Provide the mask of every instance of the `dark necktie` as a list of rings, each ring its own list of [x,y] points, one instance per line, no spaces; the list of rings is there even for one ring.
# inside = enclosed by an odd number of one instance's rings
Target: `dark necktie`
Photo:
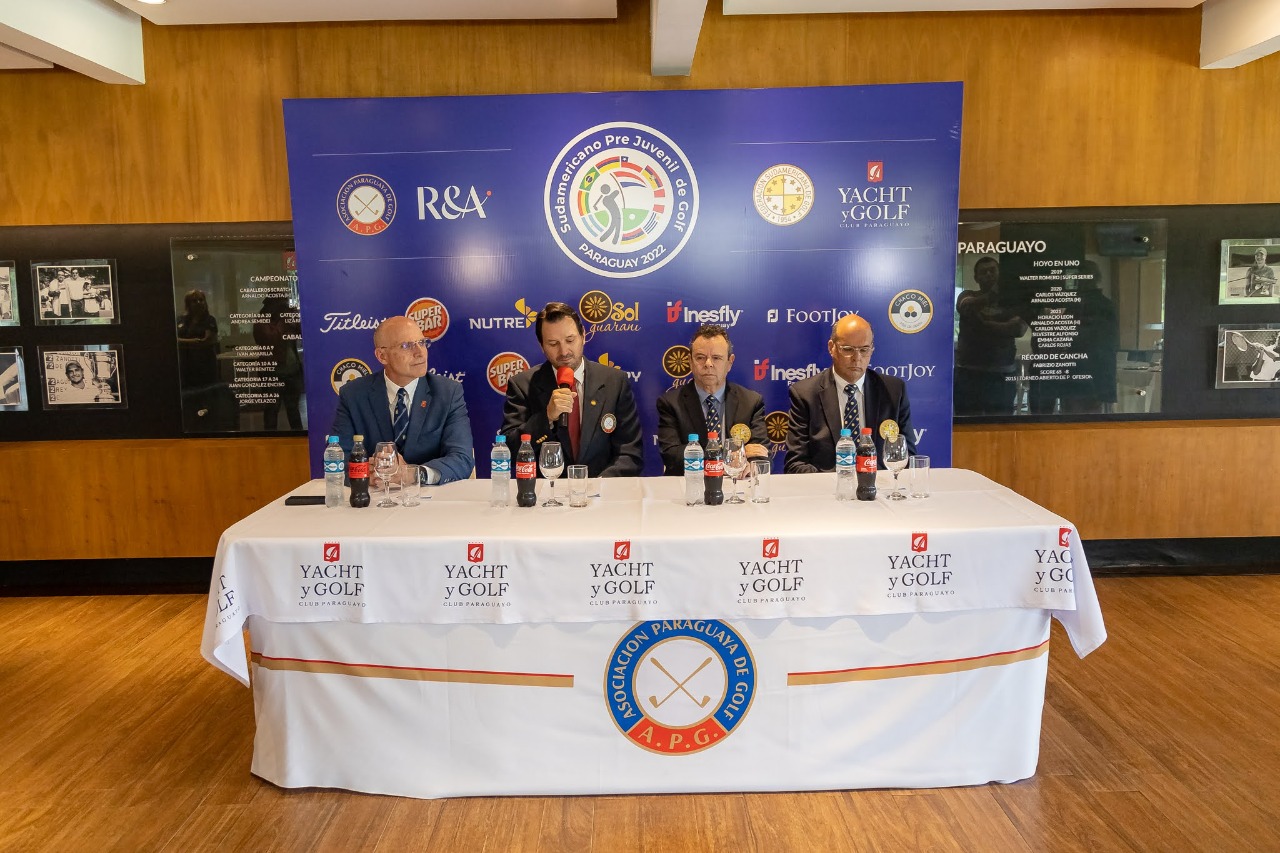
[[[573,403],[573,407],[568,419],[568,429],[572,454],[575,461],[579,458],[579,451],[581,427],[581,411],[576,381],[575,384]]]
[[[713,432],[721,433],[721,421],[719,409],[719,401],[713,396],[708,396],[706,404],[707,408],[707,421],[708,433]]]
[[[859,408],[856,396],[856,386],[852,384],[848,384],[845,389],[848,397],[844,410],[844,427],[849,429],[854,436],[860,434],[859,425]]]
[[[409,417],[407,405],[407,393],[403,387],[398,390],[393,421],[393,428],[394,438],[398,451],[403,455],[409,424]]]

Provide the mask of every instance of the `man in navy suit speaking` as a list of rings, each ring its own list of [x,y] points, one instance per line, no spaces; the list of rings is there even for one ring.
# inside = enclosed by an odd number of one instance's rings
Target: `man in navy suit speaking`
[[[348,382],[342,386],[330,434],[338,435],[345,452],[350,455],[353,434],[361,434],[370,457],[378,442],[395,441],[402,462],[425,466],[424,483],[432,485],[468,478],[474,467],[472,433],[461,384],[449,378],[427,372],[429,342],[415,321],[405,315],[385,319],[374,333],[374,353],[384,370]]]
[[[869,368],[874,347],[872,327],[864,318],[852,313],[834,323],[828,345],[833,367],[791,386],[787,453],[784,471],[790,473],[830,472],[835,469],[835,444],[842,428],[850,428],[855,438],[863,427],[870,427],[878,455],[882,454],[884,442],[879,428],[886,420],[894,422],[906,440],[910,456],[916,454],[915,436],[910,419],[910,406],[904,381]]]

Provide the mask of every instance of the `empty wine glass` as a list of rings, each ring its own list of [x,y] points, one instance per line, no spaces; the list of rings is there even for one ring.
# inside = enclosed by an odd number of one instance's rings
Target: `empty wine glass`
[[[732,495],[724,502],[728,504],[741,504],[746,503],[739,493],[739,483],[748,465],[744,442],[741,439],[730,437],[726,445],[725,472],[730,478],[733,484]]]
[[[548,499],[542,503],[542,507],[558,507],[564,505],[555,498],[554,491],[555,481],[564,470],[564,458],[561,443],[548,441],[541,446],[539,462],[542,473],[549,483],[549,490]]]
[[[908,464],[909,456],[906,441],[903,435],[899,434],[889,438],[885,439],[882,452],[882,458],[885,465],[893,474],[893,487],[886,496],[889,500],[902,500],[906,498],[905,489],[899,483],[899,474]]]
[[[383,498],[375,505],[379,507],[395,507],[396,503],[390,496],[390,482],[399,469],[399,461],[397,448],[394,442],[380,442],[375,446],[374,469],[381,481],[383,489]]]

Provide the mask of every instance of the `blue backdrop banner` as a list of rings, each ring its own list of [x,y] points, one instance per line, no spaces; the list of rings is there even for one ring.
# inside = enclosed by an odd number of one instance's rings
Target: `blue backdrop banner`
[[[372,329],[385,317],[408,313],[433,341],[429,368],[463,382],[472,423],[479,476],[486,476],[492,435],[499,429],[507,378],[544,360],[531,326],[533,313],[552,299],[576,305],[586,322],[586,357],[624,370],[632,379],[645,436],[645,472],[662,473],[656,442],[656,400],[664,390],[688,380],[690,336],[703,321],[728,327],[737,356],[729,378],[764,395],[776,469],[780,471],[790,384],[831,366],[826,346],[832,321],[854,311],[869,319],[876,332],[872,367],[907,380],[919,450],[940,466],[950,465],[954,294],[962,88],[958,82],[883,86],[427,98],[287,100],[284,109],[299,278],[313,476],[320,476],[321,447],[343,382],[380,368],[373,354]]]

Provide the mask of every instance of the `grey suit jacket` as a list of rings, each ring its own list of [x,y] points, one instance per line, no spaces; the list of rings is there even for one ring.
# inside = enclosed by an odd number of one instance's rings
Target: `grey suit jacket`
[[[839,399],[833,370],[829,368],[821,373],[791,385],[787,453],[784,469],[785,473],[807,473],[835,470],[835,446],[843,422],[843,404]],[[864,422],[871,428],[878,457],[882,456],[883,440],[879,434],[879,426],[885,419],[895,421],[906,439],[910,455],[916,452],[915,435],[910,422],[910,406],[904,381],[868,369],[864,383]]]

